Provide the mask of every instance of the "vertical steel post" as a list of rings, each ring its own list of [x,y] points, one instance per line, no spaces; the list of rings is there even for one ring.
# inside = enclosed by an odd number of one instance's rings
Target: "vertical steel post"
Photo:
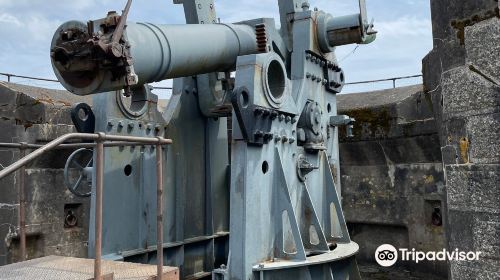
[[[96,179],[95,220],[95,250],[94,273],[94,280],[102,280],[101,256],[102,254],[102,206],[104,167],[104,141],[103,143],[105,137],[103,133],[99,133],[99,139],[97,140],[96,151]]]
[[[156,157],[157,179],[157,280],[161,280],[163,273],[163,175],[162,152],[162,148],[161,144],[156,144]]]
[[[393,79],[393,88],[396,88],[396,79]]]
[[[11,75],[7,75],[7,79],[10,84],[11,81]]]
[[[19,175],[19,211],[18,216],[19,214],[20,248],[20,261],[26,261],[26,232],[25,209],[26,201],[25,194],[25,164],[20,168]],[[20,158],[24,158],[26,154],[27,143],[23,142],[22,141],[20,149]]]

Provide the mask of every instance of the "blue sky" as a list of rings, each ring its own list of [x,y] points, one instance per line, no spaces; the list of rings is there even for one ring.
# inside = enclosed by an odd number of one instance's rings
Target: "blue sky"
[[[377,41],[369,45],[362,45],[353,53],[355,45],[338,48],[337,55],[346,74],[347,82],[378,79],[419,74],[421,70],[421,59],[432,49],[432,42],[429,0],[367,0],[369,18],[375,18],[375,26],[379,33]],[[49,53],[50,41],[56,28],[65,21],[76,19],[84,21],[104,17],[108,10],[123,10],[126,0],[46,0],[42,1],[32,0],[0,0],[0,72],[39,77],[55,78],[50,65]],[[273,17],[278,19],[278,11],[277,0],[216,0],[216,9],[221,21],[227,23],[262,17]],[[182,6],[173,4],[173,0],[134,0],[129,20],[159,23],[185,23]],[[311,8],[316,7],[337,16],[358,12],[357,0],[310,0]],[[344,92],[357,92],[392,87],[392,82],[346,87]],[[36,86],[57,87],[59,85],[43,82],[37,82],[20,79],[13,79],[14,82]],[[421,83],[420,78],[398,82],[398,85]],[[169,80],[161,85],[170,85]],[[0,80],[7,79],[0,76]]]

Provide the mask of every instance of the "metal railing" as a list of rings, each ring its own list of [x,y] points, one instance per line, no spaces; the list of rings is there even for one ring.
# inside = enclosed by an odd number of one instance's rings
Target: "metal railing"
[[[72,133],[61,136],[45,145],[39,145],[23,143],[0,143],[0,147],[7,148],[16,148],[20,150],[20,155],[22,158],[0,171],[0,180],[20,169],[19,192],[19,215],[20,247],[21,261],[25,260],[26,256],[26,252],[25,195],[25,166],[39,157],[52,150],[59,149],[69,149],[89,147],[95,148],[95,155],[96,159],[95,166],[96,171],[95,210],[95,243],[94,280],[102,280],[102,204],[104,180],[104,147],[147,145],[156,145],[157,192],[157,279],[162,279],[163,271],[163,173],[162,146],[173,144],[172,140],[159,137],[153,138],[126,136],[107,135],[103,133],[90,134],[80,133]],[[95,141],[95,143],[73,143],[65,144],[70,140],[88,140]],[[27,149],[37,149],[27,155],[25,154]]]
[[[416,78],[422,77],[424,76],[420,74],[418,75],[406,76],[400,77],[396,77],[384,79],[374,80],[364,81],[347,83],[344,85],[354,85],[363,84],[376,83],[392,81],[393,83],[393,88],[396,88],[396,81],[401,80]]]
[[[58,80],[52,79],[35,77],[19,75],[8,73],[1,73],[0,71],[0,76],[3,76],[7,77],[7,82],[11,83],[12,78],[17,78],[30,80],[41,81],[49,82],[60,83]],[[171,90],[174,88],[170,87],[152,87],[153,89],[162,90]]]
[[[422,73],[417,75],[405,76],[382,79],[365,81],[351,82],[344,84],[346,85],[354,85],[363,84],[376,83],[387,82],[392,81],[393,87],[394,88],[396,88],[396,81],[422,77]],[[7,73],[0,73],[0,76],[6,76],[9,83],[10,81],[11,83],[11,78],[19,78],[33,80],[59,83],[59,81],[58,80],[43,78],[34,77],[18,75]],[[153,87],[153,89],[164,90],[171,90],[174,88],[170,87]]]

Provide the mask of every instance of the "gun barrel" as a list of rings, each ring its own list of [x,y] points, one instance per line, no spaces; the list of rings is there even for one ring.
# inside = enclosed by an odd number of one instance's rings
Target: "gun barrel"
[[[127,23],[125,34],[119,45],[105,42],[113,42],[112,29],[107,30],[105,23],[99,21],[86,23],[73,21],[64,24],[57,30],[52,41],[51,54],[52,64],[56,75],[66,89],[78,95],[84,95],[119,90],[129,86],[134,86],[168,79],[214,72],[222,72],[231,70],[236,63],[237,57],[243,55],[258,53],[257,42],[254,28],[247,25],[231,24],[158,25],[147,23]],[[93,29],[98,25],[98,29]]]

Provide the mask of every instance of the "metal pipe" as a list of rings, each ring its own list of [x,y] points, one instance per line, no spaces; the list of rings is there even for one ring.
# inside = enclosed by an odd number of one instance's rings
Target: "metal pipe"
[[[11,165],[0,171],[0,180],[9,175],[14,172],[23,166],[29,163],[38,157],[49,151],[55,147],[69,140],[74,138],[78,138],[88,140],[96,140],[99,136],[96,134],[85,134],[73,133],[71,134],[67,134],[56,139],[50,142],[46,145],[41,148],[36,150],[28,155],[29,156],[24,157]]]
[[[25,262],[26,258],[26,233],[25,208],[26,204],[25,191],[25,164],[19,169],[19,211],[18,216],[19,214],[20,248],[20,260]],[[26,143],[21,143],[20,154],[21,158],[25,157],[26,153],[26,149],[25,147]]]
[[[157,167],[157,240],[158,267],[157,270],[159,276],[158,279],[162,279],[163,261],[163,202],[162,198],[163,194],[163,179],[162,152],[162,145],[171,144],[173,140],[160,137],[154,138],[108,135],[101,133],[94,134],[72,133],[61,136],[33,152],[29,155],[25,157],[25,151],[29,145],[25,143],[15,144],[4,143],[7,146],[21,149],[21,159],[6,168],[0,172],[0,179],[1,179],[21,168],[19,195],[19,218],[21,241],[21,260],[24,260],[26,254],[25,223],[24,217],[25,213],[24,207],[25,203],[24,184],[25,165],[40,156],[54,148],[69,140],[77,138],[83,140],[96,140],[96,153],[95,165],[96,171],[95,212],[95,249],[94,272],[94,280],[102,280],[102,210],[104,175],[104,145],[106,140],[113,141],[132,141],[128,145],[138,143],[156,145]],[[66,146],[79,147],[83,145],[74,143],[76,144],[66,144]],[[128,144],[126,143],[117,143],[120,144]]]
[[[154,145],[159,144],[163,145],[172,144],[172,140],[171,139],[159,138],[160,137],[154,138],[137,137],[131,136],[130,136],[108,135],[103,135],[105,141],[118,141],[135,142],[145,144],[149,144]]]
[[[344,85],[354,85],[361,84],[374,83],[390,81],[397,80],[409,79],[414,78],[418,78],[423,76],[420,73],[419,75],[415,75],[402,77],[396,77],[392,78],[384,79],[373,80],[356,82],[347,83]]]
[[[105,135],[101,132],[99,139],[97,139],[96,154],[96,181],[95,204],[95,249],[94,272],[94,280],[102,280],[102,271],[101,263],[102,253],[102,200],[104,169],[104,147],[103,143]]]
[[[163,273],[163,224],[163,170],[162,149],[162,145],[156,145],[156,154],[157,188],[157,280],[161,280]]]
[[[93,143],[69,143],[67,144],[62,144],[54,148],[54,150],[72,149],[83,148],[95,148],[97,144]],[[147,144],[136,142],[104,142],[104,147],[110,147],[133,146],[145,146],[156,145],[154,144]],[[22,144],[17,143],[0,143],[0,148],[7,148],[20,149]],[[40,144],[26,144],[26,149],[38,149],[44,146]]]
[[[55,82],[60,82],[57,80],[44,78],[32,77],[28,76],[18,75],[7,73],[0,73],[0,75],[4,76],[8,76],[7,77],[9,83],[11,81],[11,77],[13,77],[25,79],[36,80],[40,81]]]
[[[75,133],[71,133],[62,136],[52,141],[11,165],[0,171],[0,180],[7,176],[11,174],[23,166],[29,163],[40,156],[47,152],[68,141],[74,139],[89,140],[114,141],[118,141],[135,142],[145,144],[149,144],[153,145],[158,144],[163,145],[172,144],[172,139],[156,138],[145,138],[141,137],[121,136],[114,135],[96,134]]]

